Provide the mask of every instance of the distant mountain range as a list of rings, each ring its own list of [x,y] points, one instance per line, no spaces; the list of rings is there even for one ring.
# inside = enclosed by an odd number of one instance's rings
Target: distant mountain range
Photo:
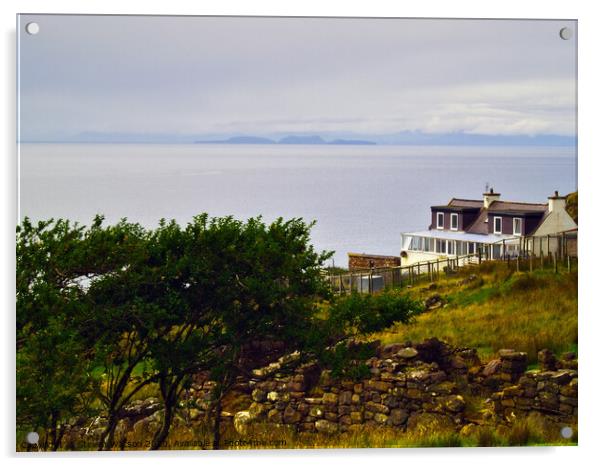
[[[207,140],[195,141],[195,143],[202,144],[292,144],[315,145],[322,145],[326,144],[335,145],[375,145],[377,142],[363,140],[351,139],[337,139],[328,141],[317,135],[305,136],[300,136],[290,135],[277,140],[262,137],[250,136],[238,136],[220,140]]]
[[[23,138],[22,142],[75,143],[127,143],[150,144],[156,143],[165,144],[284,144],[327,145],[376,145],[445,146],[543,146],[576,147],[577,137],[550,134],[530,135],[486,135],[461,132],[447,133],[427,133],[420,131],[403,131],[387,134],[358,134],[347,132],[305,135],[290,135],[274,133],[263,136],[232,134],[196,134],[100,132],[90,131],[72,135],[57,136],[50,138]]]

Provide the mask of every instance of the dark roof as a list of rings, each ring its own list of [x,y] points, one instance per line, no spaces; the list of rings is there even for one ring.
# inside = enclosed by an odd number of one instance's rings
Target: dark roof
[[[548,204],[493,200],[487,209],[485,209],[483,200],[465,199],[452,198],[447,205],[439,206],[432,206],[431,209],[438,209],[450,211],[479,211],[479,214],[472,224],[465,227],[464,231],[468,233],[484,234],[488,234],[488,226],[487,221],[489,212],[501,215],[531,216],[540,215],[544,217],[548,210]]]
[[[488,215],[488,210],[483,208],[479,214],[479,215],[471,225],[464,230],[468,233],[484,234],[488,234],[488,226],[486,222]]]
[[[509,201],[504,201],[496,200],[491,203],[489,207],[489,211],[493,211],[524,212],[537,212],[541,213],[547,211],[548,207],[548,204],[532,203],[517,202]]]
[[[449,202],[447,206],[460,207],[464,207],[479,208],[483,207],[483,200],[472,200],[452,198]]]

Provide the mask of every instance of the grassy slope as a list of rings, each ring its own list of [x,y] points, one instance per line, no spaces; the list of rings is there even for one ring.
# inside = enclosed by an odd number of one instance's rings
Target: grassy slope
[[[372,336],[386,343],[422,340],[431,337],[436,337],[457,346],[476,347],[485,360],[501,348],[511,348],[528,352],[531,363],[536,361],[537,351],[545,347],[558,354],[565,351],[575,351],[577,347],[577,272],[554,274],[552,270],[536,271],[532,273],[515,272],[504,264],[487,263],[475,268],[462,270],[458,275],[439,281],[435,290],[429,290],[427,284],[410,290],[411,295],[423,299],[438,292],[445,300],[447,305],[418,316],[415,322],[409,325],[396,325],[386,331]],[[462,283],[470,273],[476,275],[478,279]]]

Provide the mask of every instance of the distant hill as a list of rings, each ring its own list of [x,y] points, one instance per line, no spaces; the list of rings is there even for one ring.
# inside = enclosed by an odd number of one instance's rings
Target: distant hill
[[[376,143],[372,141],[349,139],[337,139],[330,141],[328,141],[317,135],[302,136],[296,135],[289,135],[276,141],[268,138],[253,136],[241,136],[231,137],[227,139],[217,140],[195,141],[196,143],[203,144],[290,144],[313,145],[375,145]]]
[[[338,145],[376,145],[376,142],[371,141],[359,140],[336,139],[336,140],[330,142],[327,144]]]
[[[305,135],[294,134],[281,136],[273,134],[268,137],[249,135],[236,135],[230,136],[215,133],[211,134],[135,133],[86,131],[76,134],[40,139],[23,137],[19,142],[74,143],[135,143],[150,144],[154,143],[175,144],[195,142],[201,144],[282,144],[341,145],[370,145],[443,146],[517,146],[576,147],[577,137],[550,134],[530,135],[487,135],[462,132],[444,133],[427,133],[420,131],[401,131],[396,133],[368,135],[364,134],[344,133],[326,135],[316,134]]]
[[[223,140],[194,141],[197,143],[220,144],[275,144],[275,141],[268,138],[259,137],[251,136],[239,136],[237,137],[233,137]]]
[[[546,135],[546,134],[531,136],[527,135],[497,135],[475,134],[462,132],[446,133],[426,133],[419,131],[403,131],[398,133],[389,135],[385,135],[375,138],[379,143],[397,145],[430,145],[453,146],[559,146],[568,147],[576,145],[576,138],[571,136],[553,135]]]
[[[278,141],[279,144],[327,144],[327,142],[319,136],[315,135],[307,136],[296,136],[287,136],[283,138]]]

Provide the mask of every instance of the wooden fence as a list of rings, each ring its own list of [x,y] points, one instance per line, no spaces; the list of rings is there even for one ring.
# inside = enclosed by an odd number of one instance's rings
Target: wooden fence
[[[370,293],[377,292],[385,288],[398,287],[415,284],[424,281],[435,281],[441,276],[453,273],[459,268],[471,264],[479,264],[481,256],[477,253],[462,256],[452,257],[416,263],[411,265],[385,268],[375,268],[335,274],[327,274],[327,279],[334,292],[342,294],[354,291],[362,293]]]
[[[519,247],[510,248],[504,239],[496,244],[500,246],[498,255],[492,256],[493,249],[488,247],[479,249],[476,253],[421,262],[410,265],[384,268],[375,268],[339,273],[326,273],[327,280],[334,292],[340,294],[345,294],[354,291],[362,293],[372,293],[380,291],[386,288],[396,288],[423,282],[435,282],[442,276],[446,276],[454,273],[461,267],[480,264],[485,261],[505,262],[509,268],[514,268],[518,271],[533,271],[537,269],[553,268],[556,273],[576,270],[577,264],[577,238],[576,234],[549,235],[541,237],[528,237],[517,240]]]

